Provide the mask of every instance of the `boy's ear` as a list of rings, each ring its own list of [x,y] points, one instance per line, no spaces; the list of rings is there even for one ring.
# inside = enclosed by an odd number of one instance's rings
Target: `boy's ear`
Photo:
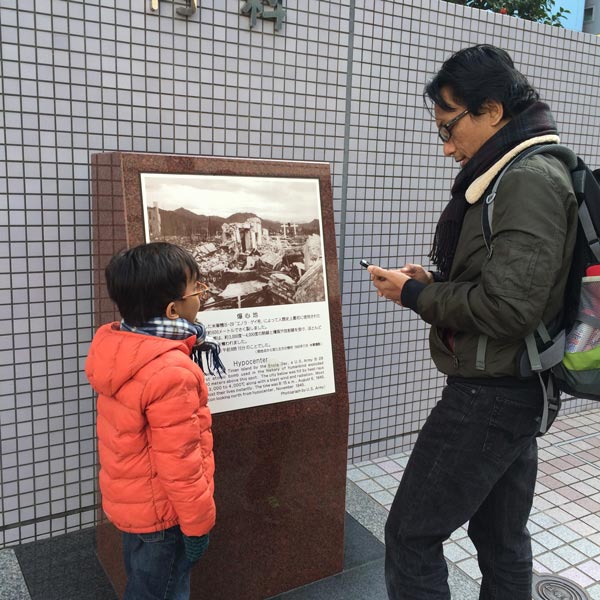
[[[169,319],[174,320],[180,317],[175,306],[174,302],[170,302],[167,306],[165,310],[165,316]]]

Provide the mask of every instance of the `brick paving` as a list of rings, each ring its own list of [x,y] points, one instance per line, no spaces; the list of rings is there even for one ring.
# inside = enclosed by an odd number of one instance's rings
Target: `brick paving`
[[[532,537],[535,571],[540,574],[561,575],[582,586],[593,600],[600,600],[600,409],[558,418],[548,434],[538,439],[539,453],[539,470],[535,496],[529,526]],[[348,478],[388,510],[390,506],[410,453],[406,452],[350,465],[348,471]],[[468,537],[466,525],[455,532],[444,545],[446,557],[478,583],[481,579],[474,548]]]

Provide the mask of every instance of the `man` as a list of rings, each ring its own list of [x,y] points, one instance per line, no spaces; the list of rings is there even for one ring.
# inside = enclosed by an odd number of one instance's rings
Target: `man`
[[[433,273],[414,263],[397,270],[368,267],[378,294],[418,313],[431,326],[430,347],[435,366],[449,378],[440,398],[420,432],[393,503],[386,526],[386,583],[391,600],[438,600],[450,598],[442,544],[458,528],[469,520],[468,533],[476,548],[482,576],[480,599],[523,600],[531,599],[532,557],[530,538],[526,526],[533,499],[537,467],[537,443],[543,406],[543,393],[538,377],[520,378],[517,363],[525,348],[524,338],[542,322],[551,327],[560,313],[577,228],[577,207],[568,170],[560,159],[547,153],[526,157],[505,173],[496,194],[490,251],[486,248],[481,225],[481,206],[497,174],[512,158],[531,145],[559,142],[553,115],[504,50],[485,44],[461,50],[448,59],[424,91],[431,103],[444,153],[462,167],[454,181],[450,201],[439,219],[430,256],[438,271]]]

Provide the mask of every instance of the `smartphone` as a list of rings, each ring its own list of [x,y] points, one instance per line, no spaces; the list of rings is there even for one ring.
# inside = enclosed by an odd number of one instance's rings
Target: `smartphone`
[[[360,265],[365,268],[367,268],[372,265],[371,264],[370,262],[364,259],[361,259],[359,262]],[[381,281],[385,281],[386,278],[382,276],[380,276],[376,278]]]

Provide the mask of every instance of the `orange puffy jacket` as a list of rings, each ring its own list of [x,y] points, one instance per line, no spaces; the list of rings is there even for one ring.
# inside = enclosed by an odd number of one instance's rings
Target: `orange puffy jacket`
[[[93,339],[85,366],[86,375],[98,395],[97,408],[97,428],[100,465],[100,486],[103,508],[110,521],[120,530],[135,533],[145,533],[162,530],[178,524],[187,536],[200,536],[209,532],[215,523],[213,442],[207,389],[202,371],[189,357],[195,336],[179,341],[120,330],[118,322],[101,326]]]

